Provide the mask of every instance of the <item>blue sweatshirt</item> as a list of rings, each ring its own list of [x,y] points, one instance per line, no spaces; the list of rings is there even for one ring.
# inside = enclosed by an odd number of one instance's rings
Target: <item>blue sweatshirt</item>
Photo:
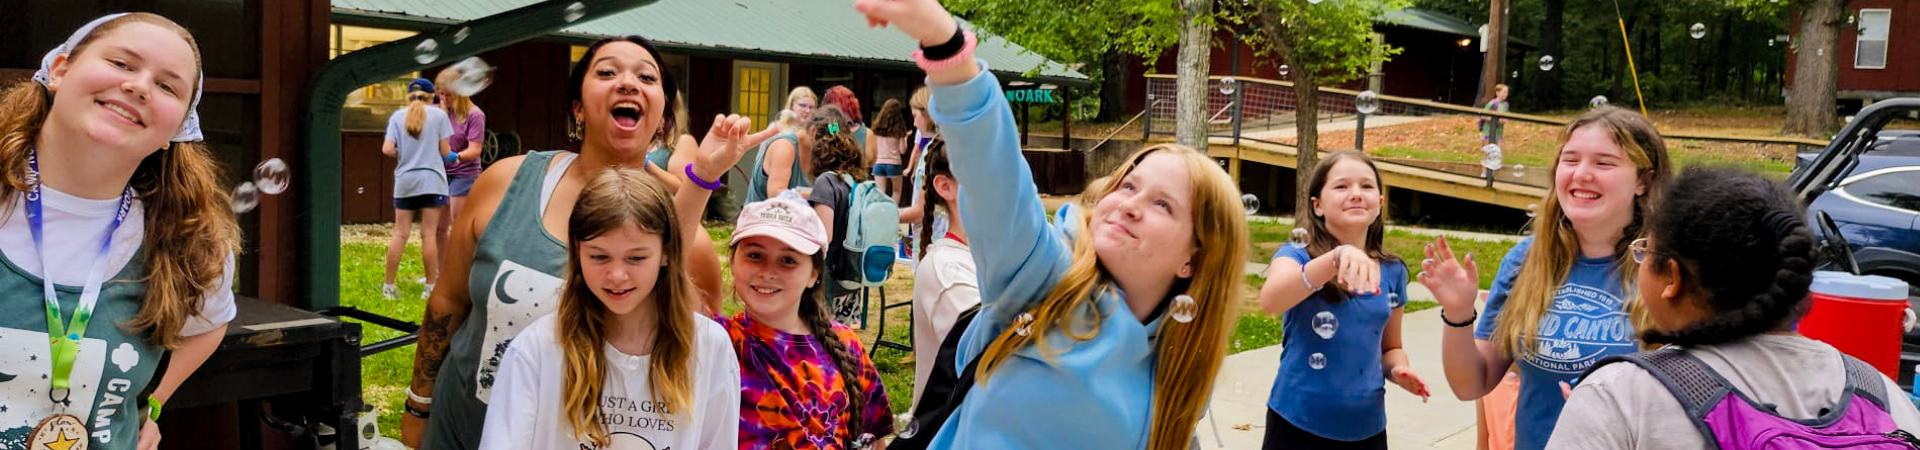
[[[1037,449],[1042,448],[1143,449],[1148,433],[1156,349],[1152,340],[1161,319],[1143,325],[1127,308],[1124,295],[1112,287],[1101,291],[1090,316],[1099,320],[1097,338],[1077,343],[1056,329],[1045,336],[1054,355],[1043,357],[1033,345],[1018,350],[972,388],[967,398],[942,427],[929,448]],[[981,75],[961,85],[931,87],[930,117],[941,127],[950,152],[953,172],[961,183],[960,210],[972,240],[989,244],[974,252],[982,301],[982,311],[965,331],[956,356],[958,367],[964,367],[1012,324],[1015,317],[1044,298],[1062,278],[1070,263],[1071,249],[1049,222],[1020,146],[1013,116],[996,77],[981,63]]]

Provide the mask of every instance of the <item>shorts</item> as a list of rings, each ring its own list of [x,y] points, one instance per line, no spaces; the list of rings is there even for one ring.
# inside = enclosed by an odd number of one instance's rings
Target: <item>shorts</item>
[[[433,194],[428,194],[393,199],[395,209],[400,210],[414,211],[424,209],[441,207],[447,205],[448,200],[448,196]]]
[[[470,192],[472,187],[478,177],[457,177],[451,176],[448,178],[449,196],[454,197],[466,197]]]
[[[903,175],[903,166],[894,164],[876,164],[872,170],[872,175],[876,177],[898,177]]]

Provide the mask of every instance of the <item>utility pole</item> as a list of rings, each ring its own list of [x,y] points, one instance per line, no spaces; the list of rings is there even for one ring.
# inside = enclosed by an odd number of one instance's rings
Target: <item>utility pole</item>
[[[1505,69],[1506,41],[1508,22],[1508,10],[1512,0],[1491,0],[1487,30],[1484,40],[1484,61],[1478,88],[1478,94],[1473,100],[1474,107],[1483,106],[1482,101],[1492,94],[1494,86],[1503,82]]]

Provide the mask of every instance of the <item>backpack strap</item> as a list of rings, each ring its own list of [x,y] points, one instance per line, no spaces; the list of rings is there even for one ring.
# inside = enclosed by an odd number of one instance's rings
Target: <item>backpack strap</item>
[[[1887,409],[1887,394],[1885,384],[1882,380],[1882,375],[1871,365],[1850,355],[1842,353],[1843,363],[1846,371],[1848,386],[1848,391],[1865,398],[1884,410]]]
[[[1590,367],[1581,375],[1581,379],[1586,379],[1609,363],[1624,361],[1633,363],[1645,370],[1663,385],[1680,404],[1690,420],[1710,445],[1717,448],[1713,433],[1704,420],[1708,412],[1735,389],[1730,383],[1711,368],[1697,358],[1676,347],[1665,347],[1660,349],[1629,354],[1606,357]]]

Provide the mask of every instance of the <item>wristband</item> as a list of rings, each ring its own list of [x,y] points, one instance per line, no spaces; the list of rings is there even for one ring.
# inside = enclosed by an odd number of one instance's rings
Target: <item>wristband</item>
[[[1306,264],[1301,264],[1301,275],[1303,283],[1303,286],[1310,288],[1309,294],[1320,291],[1324,285],[1314,285],[1310,280],[1307,274]]]
[[[953,35],[944,43],[929,47],[922,45],[921,50],[926,56],[929,59],[938,61],[947,59],[958,53],[964,48],[965,42],[964,30],[956,24],[956,29]]]
[[[161,416],[163,402],[152,396],[147,397],[148,409],[148,415],[149,421],[157,422],[157,419]]]
[[[424,397],[417,394],[409,387],[405,390],[409,401],[423,405],[431,405],[433,400],[432,397]]]
[[[430,415],[430,410],[416,408],[411,404],[405,404],[403,407],[407,415],[423,419],[428,419]]]
[[[685,175],[697,186],[707,190],[712,191],[720,189],[723,185],[722,179],[717,179],[713,181],[707,181],[698,176],[693,169],[693,164],[688,164],[685,168]]]
[[[1477,320],[1477,310],[1474,311],[1474,315],[1464,322],[1456,323],[1451,321],[1446,318],[1444,308],[1440,315],[1444,324],[1453,328],[1464,328],[1473,325]]]
[[[966,63],[972,63],[972,55],[977,45],[977,38],[974,33],[962,30],[961,33],[964,37],[963,44],[960,49],[944,58],[935,59],[929,49],[918,50],[913,53],[912,57],[918,67],[927,72],[936,72],[948,69]]]

